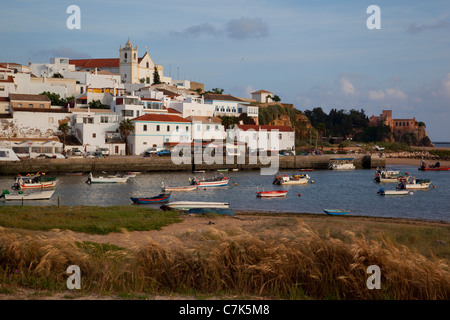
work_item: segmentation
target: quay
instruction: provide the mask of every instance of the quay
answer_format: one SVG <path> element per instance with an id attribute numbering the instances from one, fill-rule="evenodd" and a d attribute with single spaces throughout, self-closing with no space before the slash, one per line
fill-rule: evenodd
<path id="1" fill-rule="evenodd" d="M 259 157 L 257 163 L 249 163 L 249 157 L 245 158 L 245 163 L 238 163 L 235 156 L 233 164 L 227 164 L 224 157 L 223 164 L 214 163 L 212 164 L 203 163 L 199 164 L 194 162 L 181 164 L 175 164 L 170 157 L 115 156 L 111 156 L 103 158 L 95 158 L 71 157 L 64 159 L 26 159 L 19 161 L 0 161 L 0 175 L 14 175 L 20 173 L 44 172 L 54 174 L 63 174 L 67 172 L 122 172 L 133 171 L 146 172 L 179 171 L 211 170 L 224 169 L 255 170 L 266 167 L 270 167 L 271 163 L 261 163 Z M 368 169 L 375 168 L 379 166 L 385 166 L 386 158 L 375 155 L 327 155 L 316 155 L 278 156 L 278 167 L 280 170 L 289 169 L 295 170 L 304 169 L 327 169 L 331 159 L 344 158 L 350 157 L 355 158 L 353 162 L 357 169 Z"/>

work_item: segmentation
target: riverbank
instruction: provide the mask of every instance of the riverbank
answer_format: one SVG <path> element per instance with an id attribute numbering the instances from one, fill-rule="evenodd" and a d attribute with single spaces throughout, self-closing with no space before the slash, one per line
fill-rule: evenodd
<path id="1" fill-rule="evenodd" d="M 158 230 L 129 231 L 124 227 L 121 232 L 112 232 L 105 235 L 65 230 L 39 231 L 0 227 L 0 240 L 7 263 L 0 276 L 0 299 L 200 299 L 232 298 L 271 299 L 364 299 L 447 299 L 450 288 L 448 263 L 450 259 L 450 225 L 446 222 L 352 216 L 330 216 L 323 214 L 279 214 L 259 212 L 238 212 L 236 217 L 215 216 L 179 215 L 179 221 L 162 227 Z M 56 269 L 66 269 L 65 264 L 77 264 L 82 270 L 83 289 L 78 291 L 64 289 L 67 277 Z M 381 290 L 368 290 L 365 283 L 368 264 L 380 265 L 383 273 L 383 285 Z M 302 283 L 302 287 L 291 286 L 296 283 Z M 42 279 L 37 283 L 33 281 L 38 276 Z"/>
<path id="2" fill-rule="evenodd" d="M 394 158 L 390 157 L 385 159 L 386 166 L 393 165 L 400 165 L 415 166 L 418 168 L 420 167 L 421 159 L 419 158 Z M 450 161 L 439 161 L 441 166 L 450 166 Z M 433 164 L 437 161 L 428 160 L 424 161 L 428 164 Z"/>

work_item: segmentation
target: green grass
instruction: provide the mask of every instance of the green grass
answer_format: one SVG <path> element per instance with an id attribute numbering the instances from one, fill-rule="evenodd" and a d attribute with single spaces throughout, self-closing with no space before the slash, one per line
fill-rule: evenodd
<path id="1" fill-rule="evenodd" d="M 47 206 L 43 207 L 27 206 L 5 206 L 0 208 L 0 226 L 4 227 L 46 231 L 54 229 L 69 230 L 94 234 L 107 234 L 113 232 L 119 232 L 124 229 L 128 231 L 138 231 L 159 230 L 163 227 L 180 221 L 176 212 L 164 211 L 138 206 L 86 207 L 88 206 L 65 207 Z"/>

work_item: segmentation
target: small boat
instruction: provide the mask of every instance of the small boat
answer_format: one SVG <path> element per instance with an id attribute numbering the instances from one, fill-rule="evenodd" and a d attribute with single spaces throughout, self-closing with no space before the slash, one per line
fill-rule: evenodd
<path id="1" fill-rule="evenodd" d="M 334 170 L 352 170 L 356 168 L 354 164 L 353 163 L 354 158 L 332 158 L 329 160 L 333 161 L 329 163 L 329 169 Z"/>
<path id="2" fill-rule="evenodd" d="M 310 179 L 309 175 L 307 174 L 294 174 L 291 176 L 285 175 L 281 176 L 281 174 L 277 174 L 273 180 L 273 184 L 278 185 L 292 185 L 307 184 Z"/>
<path id="3" fill-rule="evenodd" d="M 442 166 L 441 167 L 440 162 L 437 162 L 433 165 L 427 165 L 422 159 L 421 165 L 418 169 L 418 170 L 425 171 L 449 171 L 450 169 L 450 167 L 448 166 Z"/>
<path id="4" fill-rule="evenodd" d="M 196 185 L 185 186 L 173 187 L 166 186 L 164 182 L 163 182 L 161 186 L 161 188 L 162 190 L 168 192 L 166 191 L 173 192 L 173 191 L 178 192 L 193 191 L 197 190 L 198 186 Z"/>
<path id="5" fill-rule="evenodd" d="M 342 215 L 346 214 L 350 212 L 350 210 L 338 209 L 325 209 L 323 210 L 326 214 L 331 215 Z"/>
<path id="6" fill-rule="evenodd" d="M 382 195 L 407 195 L 411 193 L 412 195 L 412 192 L 407 190 L 385 190 L 381 188 L 377 193 L 377 194 Z"/>
<path id="7" fill-rule="evenodd" d="M 3 192 L 0 196 L 0 199 L 7 200 L 15 200 L 19 201 L 24 200 L 49 200 L 55 191 L 56 190 L 52 190 L 37 192 L 23 193 L 23 191 L 18 191 L 20 192 L 12 194 L 7 190 L 3 190 Z"/>
<path id="8" fill-rule="evenodd" d="M 407 178 L 403 180 L 398 184 L 396 188 L 401 190 L 406 189 L 427 189 L 430 185 L 432 180 L 428 179 L 417 179 L 413 176 L 408 176 Z"/>
<path id="9" fill-rule="evenodd" d="M 233 210 L 228 208 L 192 208 L 188 210 L 187 214 L 215 214 L 231 216 L 235 216 L 235 214 Z"/>
<path id="10" fill-rule="evenodd" d="M 220 187 L 227 186 L 230 180 L 221 173 L 219 173 L 214 176 L 215 177 L 199 180 L 195 177 L 191 178 L 190 180 L 190 184 L 192 185 L 196 185 L 199 187 Z"/>
<path id="11" fill-rule="evenodd" d="M 169 193 L 163 193 L 159 195 L 152 197 L 130 197 L 131 201 L 138 204 L 143 204 L 160 203 L 169 201 L 171 194 Z"/>
<path id="12" fill-rule="evenodd" d="M 215 171 L 220 172 L 228 172 L 229 169 L 218 169 Z"/>
<path id="13" fill-rule="evenodd" d="M 394 182 L 398 182 L 403 179 L 405 179 L 407 175 L 409 175 L 410 174 L 406 172 L 404 173 L 400 173 L 400 171 L 394 170 L 388 170 L 384 168 L 377 168 L 376 172 L 375 173 L 375 177 L 373 180 L 376 182 L 385 183 Z"/>
<path id="14" fill-rule="evenodd" d="M 65 175 L 70 176 L 81 176 L 82 174 L 82 172 L 66 172 Z"/>
<path id="15" fill-rule="evenodd" d="M 288 191 L 289 190 L 276 190 L 272 191 L 256 191 L 257 197 L 285 197 Z"/>
<path id="16" fill-rule="evenodd" d="M 313 171 L 313 169 L 299 169 L 300 172 L 309 172 Z"/>
<path id="17" fill-rule="evenodd" d="M 56 181 L 49 181 L 45 182 L 32 182 L 19 184 L 19 188 L 22 189 L 35 189 L 48 188 L 52 188 L 56 186 Z"/>
<path id="18" fill-rule="evenodd" d="M 183 210 L 188 211 L 189 209 L 196 208 L 229 208 L 229 203 L 223 202 L 212 202 L 190 201 L 177 201 L 168 204 L 161 207 L 163 209 L 172 209 Z"/>
<path id="19" fill-rule="evenodd" d="M 87 184 L 98 183 L 126 183 L 129 177 L 108 176 L 106 177 L 101 176 L 94 178 L 92 174 L 91 172 L 86 182 Z"/>

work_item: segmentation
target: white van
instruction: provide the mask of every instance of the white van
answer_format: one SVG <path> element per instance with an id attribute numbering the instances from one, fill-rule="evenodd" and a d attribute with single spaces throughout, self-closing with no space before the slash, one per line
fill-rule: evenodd
<path id="1" fill-rule="evenodd" d="M 97 148 L 95 153 L 97 154 L 101 153 L 104 156 L 108 156 L 110 153 L 108 148 Z"/>

